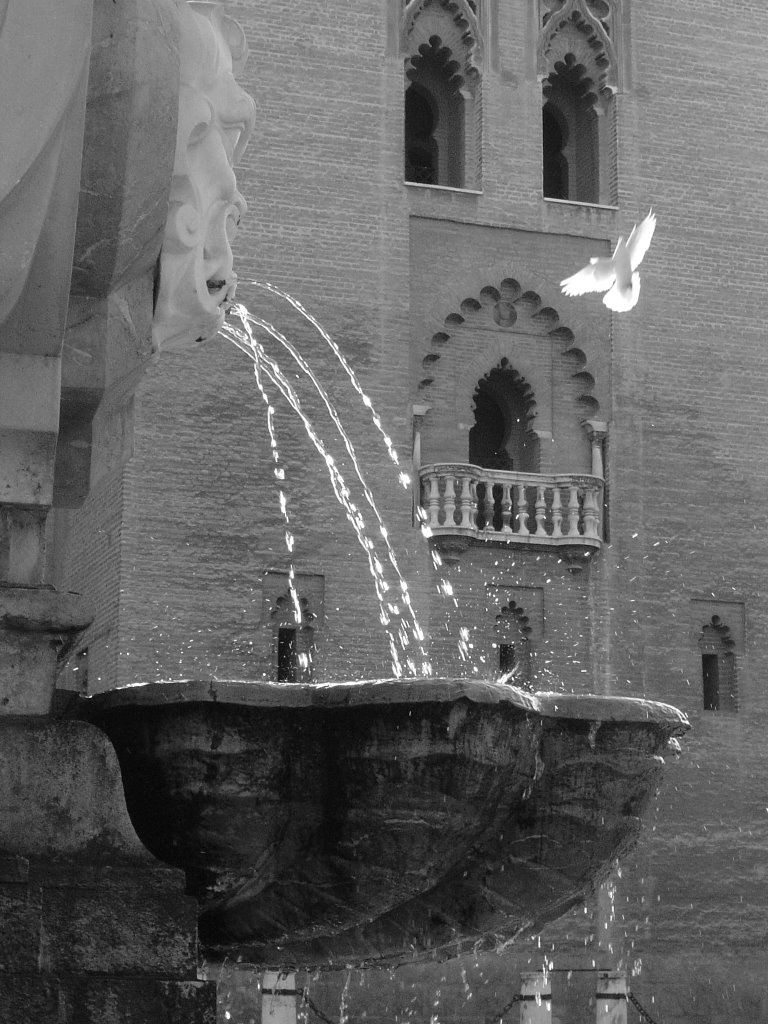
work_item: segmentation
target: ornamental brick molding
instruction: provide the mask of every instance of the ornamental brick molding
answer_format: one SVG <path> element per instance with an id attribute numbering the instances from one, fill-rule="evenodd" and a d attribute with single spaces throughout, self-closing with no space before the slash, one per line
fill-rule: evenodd
<path id="1" fill-rule="evenodd" d="M 594 82 L 601 104 L 607 102 L 618 90 L 618 64 L 614 45 L 606 29 L 606 23 L 592 11 L 598 10 L 598 5 L 588 0 L 566 0 L 555 10 L 550 10 L 540 34 L 537 55 L 538 78 L 543 81 L 559 63 L 566 64 L 566 58 L 571 54 L 572 62 L 584 66 L 586 75 Z M 603 3 L 599 5 L 600 10 L 609 6 Z"/>

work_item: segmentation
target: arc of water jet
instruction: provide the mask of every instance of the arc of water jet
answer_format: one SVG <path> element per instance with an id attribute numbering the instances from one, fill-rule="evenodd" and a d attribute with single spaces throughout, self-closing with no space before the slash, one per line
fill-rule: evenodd
<path id="1" fill-rule="evenodd" d="M 308 363 L 291 342 L 270 323 L 252 314 L 242 304 L 234 304 L 230 309 L 239 317 L 250 340 L 253 336 L 248 326 L 250 322 L 262 328 L 288 352 L 312 383 L 325 406 L 337 430 L 351 460 L 353 468 L 360 483 L 366 500 L 378 523 L 380 532 L 385 544 L 389 560 L 397 576 L 403 596 L 403 600 L 408 609 L 412 622 L 412 629 L 415 639 L 419 642 L 423 641 L 424 635 L 412 605 L 406 582 L 399 568 L 394 550 L 389 541 L 385 525 L 382 520 L 371 491 L 364 477 L 352 442 L 343 426 L 337 411 L 324 387 L 317 379 Z M 426 652 L 422 651 L 422 656 L 427 659 Z"/>
<path id="2" fill-rule="evenodd" d="M 399 678 L 403 672 L 392 631 L 387 628 L 389 620 L 384 606 L 387 587 L 386 581 L 377 573 L 371 551 L 372 543 L 365 533 L 365 524 L 357 508 L 348 498 L 349 493 L 342 475 L 335 465 L 302 409 L 298 397 L 276 363 L 268 357 L 263 348 L 253 336 L 246 342 L 231 325 L 224 324 L 221 331 L 256 364 L 257 360 L 261 368 L 283 395 L 300 418 L 312 443 L 325 462 L 335 495 L 345 511 L 360 544 L 367 556 L 381 613 L 381 621 L 387 631 L 389 642 L 393 674 Z"/>
<path id="3" fill-rule="evenodd" d="M 382 436 L 390 458 L 395 465 L 399 465 L 399 458 L 370 399 L 364 392 L 354 371 L 345 358 L 338 345 L 330 335 L 309 311 L 294 297 L 268 282 L 251 281 L 251 284 L 278 296 L 289 302 L 309 323 L 313 325 L 329 346 L 347 375 L 353 387 L 361 397 L 364 404 L 371 412 L 373 423 Z"/>
<path id="4" fill-rule="evenodd" d="M 267 425 L 275 469 L 275 479 L 285 479 L 285 472 L 281 465 L 274 423 L 274 408 L 268 398 L 261 375 L 261 368 L 259 363 L 254 361 L 253 367 L 258 389 L 267 408 Z M 295 622 L 297 626 L 301 625 L 302 614 L 298 595 L 295 585 L 295 567 L 291 558 L 289 565 L 288 580 L 289 594 L 293 608 Z M 281 510 L 286 523 L 286 542 L 288 542 L 288 532 L 290 528 L 290 517 L 288 512 L 287 497 L 281 486 L 279 492 Z M 292 546 L 288 549 L 292 553 Z"/>
<path id="5" fill-rule="evenodd" d="M 407 585 L 398 566 L 395 554 L 389 542 L 387 533 L 374 499 L 361 470 L 354 447 L 329 396 L 314 374 L 310 366 L 301 354 L 283 334 L 268 322 L 252 314 L 240 304 L 236 304 L 230 308 L 239 316 L 248 332 L 246 321 L 251 322 L 262 328 L 285 348 L 311 381 L 324 404 L 348 453 L 368 504 L 376 518 L 387 549 L 389 559 L 397 576 L 404 593 L 404 602 L 408 605 L 413 622 L 414 632 L 417 639 L 423 639 L 423 633 L 413 610 L 407 590 Z"/>
<path id="6" fill-rule="evenodd" d="M 336 342 L 315 317 L 296 298 L 269 282 L 261 282 L 253 280 L 252 285 L 284 299 L 312 325 L 331 349 L 347 375 L 353 387 L 371 413 L 373 423 L 383 439 L 391 460 L 395 465 L 399 465 L 399 458 L 370 399 L 364 392 L 354 371 L 345 358 Z M 428 540 L 431 535 L 425 511 L 417 501 L 416 506 L 420 529 L 423 537 Z M 460 639 L 458 645 L 461 660 L 467 660 L 469 653 L 467 645 Z M 436 571 L 442 564 L 442 560 L 436 552 L 432 551 L 432 561 Z M 438 592 L 441 597 L 447 597 L 439 585 Z M 429 666 L 429 674 L 431 674 L 431 665 L 425 655 L 425 664 Z M 454 604 L 458 609 L 458 602 L 454 596 Z"/>

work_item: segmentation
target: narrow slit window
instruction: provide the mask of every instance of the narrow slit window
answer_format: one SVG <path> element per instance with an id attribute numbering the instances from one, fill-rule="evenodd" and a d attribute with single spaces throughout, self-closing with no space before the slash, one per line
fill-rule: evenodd
<path id="1" fill-rule="evenodd" d="M 514 643 L 499 643 L 499 670 L 501 675 L 512 671 L 516 665 L 516 660 L 515 647 Z"/>
<path id="2" fill-rule="evenodd" d="M 705 710 L 720 710 L 720 698 L 719 659 L 717 654 L 705 653 L 702 658 L 703 704 Z"/>

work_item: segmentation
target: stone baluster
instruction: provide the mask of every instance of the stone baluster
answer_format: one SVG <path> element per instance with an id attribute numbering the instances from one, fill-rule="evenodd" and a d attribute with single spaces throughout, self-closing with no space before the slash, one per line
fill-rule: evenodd
<path id="1" fill-rule="evenodd" d="M 551 512 L 552 520 L 552 538 L 559 538 L 563 536 L 562 531 L 562 512 L 561 491 L 559 486 L 556 483 L 553 488 L 553 492 Z"/>
<path id="2" fill-rule="evenodd" d="M 547 536 L 547 532 L 545 527 L 546 513 L 546 489 L 544 485 L 539 485 L 537 488 L 535 511 L 536 527 L 536 537 Z"/>
<path id="3" fill-rule="evenodd" d="M 473 494 L 473 481 L 468 474 L 460 477 L 460 486 L 461 486 L 459 503 L 460 509 L 460 521 L 459 526 L 463 529 L 470 529 L 474 528 L 475 524 L 476 500 Z"/>
<path id="4" fill-rule="evenodd" d="M 505 480 L 502 484 L 501 510 L 502 514 L 502 533 L 513 533 L 512 515 L 513 517 L 513 485 Z"/>
<path id="5" fill-rule="evenodd" d="M 567 537 L 579 537 L 579 515 L 580 509 L 578 491 L 578 485 L 572 483 L 569 487 L 568 516 L 568 528 Z"/>
<path id="6" fill-rule="evenodd" d="M 528 512 L 526 490 L 525 485 L 520 485 L 515 488 L 516 492 L 516 518 L 518 526 L 517 532 L 521 535 L 526 536 L 531 534 L 527 524 L 528 518 Z"/>
<path id="7" fill-rule="evenodd" d="M 598 975 L 596 997 L 596 1024 L 627 1024 L 627 980 L 625 972 L 617 971 L 599 970 Z"/>
<path id="8" fill-rule="evenodd" d="M 485 487 L 484 504 L 484 517 L 485 519 L 484 532 L 494 532 L 494 515 L 495 509 L 494 504 L 493 485 L 494 483 L 493 478 L 485 477 L 481 481 Z"/>
<path id="9" fill-rule="evenodd" d="M 479 504 L 477 490 L 477 485 L 478 481 L 468 476 L 470 492 L 470 527 L 474 530 L 478 530 Z"/>
<path id="10" fill-rule="evenodd" d="M 435 473 L 430 473 L 423 481 L 426 491 L 426 504 L 428 520 L 428 526 L 433 529 L 440 525 L 439 519 L 440 505 L 439 476 Z"/>
<path id="11" fill-rule="evenodd" d="M 520 1024 L 551 1024 L 552 1018 L 551 991 L 551 984 L 548 976 L 540 972 L 525 972 L 521 974 L 520 1013 Z"/>
<path id="12" fill-rule="evenodd" d="M 449 473 L 444 476 L 445 483 L 444 488 L 443 506 L 444 514 L 443 526 L 448 527 L 455 527 L 455 512 L 456 508 L 455 495 L 455 481 L 453 473 Z"/>
<path id="13" fill-rule="evenodd" d="M 583 512 L 584 518 L 584 537 L 599 539 L 600 533 L 600 511 L 598 502 L 599 496 L 599 492 L 596 487 L 590 486 L 585 491 Z"/>

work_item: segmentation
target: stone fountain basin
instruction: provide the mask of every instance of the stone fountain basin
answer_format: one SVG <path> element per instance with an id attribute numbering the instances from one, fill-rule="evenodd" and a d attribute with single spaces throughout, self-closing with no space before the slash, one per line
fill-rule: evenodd
<path id="1" fill-rule="evenodd" d="M 155 856 L 186 871 L 188 886 L 200 903 L 200 937 L 208 956 L 241 956 L 266 967 L 331 967 L 401 962 L 492 946 L 540 926 L 582 900 L 601 872 L 638 837 L 641 812 L 659 784 L 666 746 L 688 728 L 686 717 L 671 706 L 639 699 L 528 693 L 504 684 L 464 679 L 384 680 L 321 684 L 189 681 L 154 683 L 104 693 L 88 700 L 86 715 L 108 733 L 120 760 L 128 809 L 139 837 Z"/>

